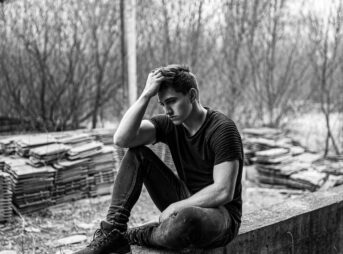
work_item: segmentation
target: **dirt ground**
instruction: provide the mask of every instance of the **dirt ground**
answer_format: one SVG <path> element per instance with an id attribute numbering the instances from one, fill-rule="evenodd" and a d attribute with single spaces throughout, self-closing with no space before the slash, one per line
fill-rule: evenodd
<path id="1" fill-rule="evenodd" d="M 0 253 L 5 250 L 13 250 L 13 253 L 22 254 L 26 253 L 31 254 L 48 253 L 65 254 L 69 254 L 79 249 L 92 239 L 94 231 L 97 229 L 100 222 L 105 217 L 110 201 L 110 195 L 100 197 L 85 199 L 59 205 L 51 207 L 42 211 L 23 216 L 14 216 L 12 220 L 5 224 L 0 224 Z M 243 194 L 244 203 L 243 206 L 243 216 L 255 209 L 266 208 L 271 205 L 302 194 L 303 192 L 278 189 L 262 188 L 253 183 L 248 181 L 244 181 Z M 151 200 L 147 192 L 144 188 L 138 202 L 132 211 L 129 226 L 137 226 L 152 220 L 157 220 L 160 213 Z M 72 244 L 63 244 L 58 240 L 75 235 L 81 237 L 80 242 Z"/>

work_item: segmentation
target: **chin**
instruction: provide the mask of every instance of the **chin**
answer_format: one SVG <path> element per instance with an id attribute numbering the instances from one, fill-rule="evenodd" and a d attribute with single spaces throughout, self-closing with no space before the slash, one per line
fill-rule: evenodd
<path id="1" fill-rule="evenodd" d="M 176 125 L 181 125 L 182 123 L 182 121 L 178 120 L 172 120 L 173 124 Z"/>

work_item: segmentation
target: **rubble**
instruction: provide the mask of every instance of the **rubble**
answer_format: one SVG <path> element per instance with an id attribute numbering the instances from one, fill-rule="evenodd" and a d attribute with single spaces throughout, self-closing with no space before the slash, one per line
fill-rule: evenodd
<path id="1" fill-rule="evenodd" d="M 117 172 L 115 167 L 114 158 L 114 148 L 110 146 L 103 146 L 100 153 L 99 153 L 94 156 L 90 157 L 91 166 L 89 167 L 88 174 L 89 192 L 91 196 L 96 196 L 101 195 L 110 194 L 112 190 L 112 185 L 114 181 L 116 173 Z"/>
<path id="2" fill-rule="evenodd" d="M 31 149 L 29 152 L 29 164 L 35 167 L 37 167 L 50 164 L 60 159 L 62 159 L 70 148 L 70 147 L 67 146 L 63 144 L 59 144 L 55 143 L 55 144 L 44 145 L 36 148 Z"/>
<path id="3" fill-rule="evenodd" d="M 13 163 L 8 165 L 6 161 L 6 172 L 11 175 L 12 184 L 13 188 L 13 203 L 19 208 L 22 213 L 27 213 L 41 209 L 47 207 L 52 204 L 51 194 L 53 187 L 54 177 L 56 171 L 50 166 L 45 166 L 37 168 L 31 166 L 26 163 L 24 164 L 19 164 Z"/>
<path id="4" fill-rule="evenodd" d="M 41 146 L 55 143 L 57 142 L 55 138 L 50 135 L 44 134 L 46 135 L 37 135 L 22 137 L 20 138 L 15 141 L 16 149 L 16 153 L 21 156 L 24 157 L 28 157 L 30 149 Z"/>
<path id="5" fill-rule="evenodd" d="M 88 157 L 94 156 L 100 153 L 101 153 L 103 144 L 99 142 L 95 141 L 92 141 L 92 142 L 75 147 L 71 148 L 68 152 L 67 154 L 67 158 L 70 160 L 74 160 L 81 159 Z"/>
<path id="6" fill-rule="evenodd" d="M 91 135 L 87 133 L 82 133 L 72 134 L 68 133 L 70 134 L 63 135 L 57 138 L 57 142 L 64 144 L 70 147 L 75 147 L 85 145 L 93 141 L 94 141 L 94 137 Z"/>
<path id="7" fill-rule="evenodd" d="M 87 196 L 87 174 L 89 166 L 89 159 L 85 158 L 86 159 L 82 159 L 71 161 L 65 159 L 57 162 L 52 165 L 56 169 L 55 186 L 54 184 L 53 198 L 56 204 L 79 199 Z"/>
<path id="8" fill-rule="evenodd" d="M 0 222 L 6 222 L 10 220 L 12 213 L 12 189 L 11 178 L 9 174 L 4 172 L 0 172 Z"/>
<path id="9" fill-rule="evenodd" d="M 252 180 L 258 183 L 264 184 L 269 184 L 269 186 L 276 186 L 292 188 L 313 191 L 320 189 L 329 178 L 331 182 L 330 186 L 338 185 L 341 181 L 340 177 L 334 178 L 330 175 L 341 175 L 343 178 L 343 156 L 330 156 L 329 161 L 323 159 L 321 154 L 311 152 L 310 150 L 302 146 L 296 141 L 285 135 L 281 130 L 268 128 L 256 129 L 243 129 L 243 142 L 245 150 L 245 163 L 248 165 L 254 165 L 257 173 Z"/>

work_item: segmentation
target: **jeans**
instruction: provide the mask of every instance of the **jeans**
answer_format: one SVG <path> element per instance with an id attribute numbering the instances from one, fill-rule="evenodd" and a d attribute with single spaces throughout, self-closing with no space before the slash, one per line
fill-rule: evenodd
<path id="1" fill-rule="evenodd" d="M 126 231 L 131 209 L 137 201 L 141 192 L 143 183 L 148 191 L 153 201 L 160 211 L 166 209 L 170 204 L 187 198 L 191 195 L 184 182 L 179 179 L 159 158 L 155 153 L 145 146 L 140 146 L 128 150 L 122 160 L 114 185 L 111 203 L 106 219 L 117 227 L 120 231 Z M 159 223 L 151 224 L 151 228 L 145 231 L 143 245 L 159 247 L 163 247 L 171 249 L 192 248 L 212 248 L 226 245 L 230 241 L 237 235 L 239 224 L 234 221 L 227 210 L 222 206 L 215 208 L 205 208 L 192 206 L 182 209 L 178 213 Z"/>

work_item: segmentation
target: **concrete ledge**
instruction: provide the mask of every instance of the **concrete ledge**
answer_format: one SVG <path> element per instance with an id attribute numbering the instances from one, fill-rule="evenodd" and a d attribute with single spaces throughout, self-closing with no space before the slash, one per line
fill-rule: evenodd
<path id="1" fill-rule="evenodd" d="M 273 253 L 282 254 L 293 254 L 297 253 L 302 254 L 310 253 L 327 254 L 331 254 L 343 253 L 343 185 L 329 190 L 321 192 L 315 192 L 295 199 L 291 199 L 287 202 L 272 206 L 267 210 L 259 210 L 249 214 L 244 215 L 242 225 L 239 234 L 236 239 L 225 247 L 208 251 L 200 250 L 191 251 L 186 253 L 199 254 L 226 254 L 230 253 L 251 254 Z M 168 254 L 181 253 L 168 251 L 148 249 L 134 246 L 133 253 L 138 254 L 150 253 L 155 254 Z"/>

